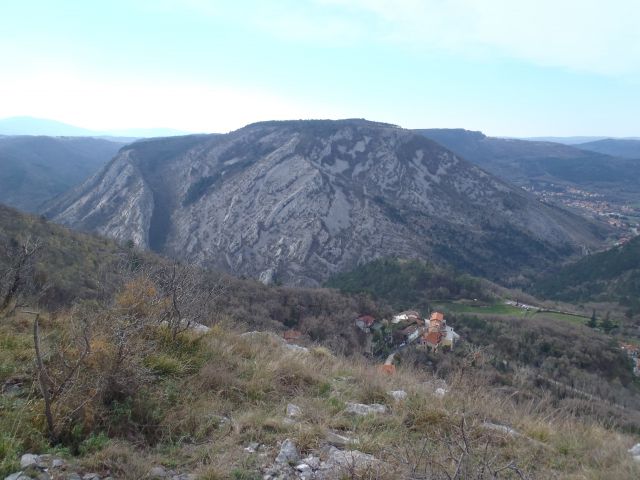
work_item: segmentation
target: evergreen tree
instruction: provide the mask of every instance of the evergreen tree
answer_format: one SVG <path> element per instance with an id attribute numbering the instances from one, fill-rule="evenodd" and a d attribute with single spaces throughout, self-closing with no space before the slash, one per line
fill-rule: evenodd
<path id="1" fill-rule="evenodd" d="M 603 321 L 601 322 L 600 327 L 605 333 L 608 333 L 616 327 L 616 326 L 610 319 L 610 312 L 607 312 Z"/>
<path id="2" fill-rule="evenodd" d="M 590 319 L 587 323 L 587 326 L 595 329 L 597 326 L 597 321 L 596 312 L 594 308 Z"/>

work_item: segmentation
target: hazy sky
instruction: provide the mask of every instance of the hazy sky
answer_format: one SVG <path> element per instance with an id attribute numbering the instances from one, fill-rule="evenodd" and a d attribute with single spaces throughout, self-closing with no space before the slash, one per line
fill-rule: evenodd
<path id="1" fill-rule="evenodd" d="M 3 0 L 0 18 L 0 117 L 23 115 L 51 118 L 91 129 L 166 127 L 194 131 L 223 132 L 264 119 L 362 117 L 412 128 L 459 127 L 481 130 L 494 135 L 589 135 L 640 136 L 640 0 L 274 0 L 270 1 L 144 0 L 109 1 L 65 0 Z"/>

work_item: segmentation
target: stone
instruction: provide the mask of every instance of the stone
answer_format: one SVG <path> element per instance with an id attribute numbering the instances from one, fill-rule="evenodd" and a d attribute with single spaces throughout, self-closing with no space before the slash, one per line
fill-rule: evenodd
<path id="1" fill-rule="evenodd" d="M 380 470 L 384 464 L 373 456 L 356 450 L 340 450 L 334 447 L 330 447 L 327 453 L 327 457 L 325 461 L 321 463 L 320 467 L 316 474 L 315 478 L 328 480 L 338 478 L 360 472 L 366 471 L 369 473 L 374 470 Z M 377 475 L 372 478 L 387 478 L 383 475 Z"/>
<path id="2" fill-rule="evenodd" d="M 259 449 L 260 445 L 258 442 L 251 442 L 248 446 L 244 448 L 245 451 L 249 453 L 254 453 Z"/>
<path id="3" fill-rule="evenodd" d="M 496 424 L 489 422 L 485 422 L 481 425 L 485 428 L 503 433 L 512 436 L 519 436 L 520 434 L 515 430 L 510 427 L 504 425 Z"/>
<path id="4" fill-rule="evenodd" d="M 640 456 L 640 443 L 635 444 L 632 448 L 628 450 L 631 455 L 635 457 L 638 456 Z"/>
<path id="5" fill-rule="evenodd" d="M 61 468 L 65 465 L 65 461 L 59 458 L 54 458 L 51 463 L 52 468 Z"/>
<path id="6" fill-rule="evenodd" d="M 387 410 L 385 405 L 379 404 L 363 404 L 348 402 L 346 406 L 346 412 L 352 414 L 362 416 L 372 414 L 384 414 Z"/>
<path id="7" fill-rule="evenodd" d="M 286 413 L 287 417 L 292 418 L 300 417 L 302 415 L 302 411 L 301 408 L 294 404 L 290 403 L 289 402 L 286 409 Z"/>
<path id="8" fill-rule="evenodd" d="M 5 476 L 5 480 L 31 480 L 30 476 L 21 471 L 12 474 L 6 477 Z"/>
<path id="9" fill-rule="evenodd" d="M 342 435 L 332 431 L 329 431 L 326 436 L 325 439 L 327 443 L 334 446 L 339 448 L 343 448 L 349 445 L 358 443 L 358 440 Z"/>
<path id="10" fill-rule="evenodd" d="M 300 345 L 286 343 L 284 346 L 287 349 L 295 353 L 308 353 L 309 349 L 305 347 L 299 346 Z"/>
<path id="11" fill-rule="evenodd" d="M 23 454 L 20 460 L 20 467 L 21 469 L 25 469 L 31 466 L 37 466 L 39 458 L 38 455 L 32 454 Z"/>
<path id="12" fill-rule="evenodd" d="M 299 460 L 300 456 L 296 446 L 294 442 L 287 438 L 282 444 L 278 455 L 275 460 L 276 463 L 281 464 L 288 464 Z"/>
<path id="13" fill-rule="evenodd" d="M 74 472 L 67 474 L 66 480 L 82 480 L 82 477 L 78 474 Z"/>
<path id="14" fill-rule="evenodd" d="M 441 398 L 445 396 L 447 392 L 444 388 L 436 388 L 435 392 L 434 392 L 437 397 Z"/>
<path id="15" fill-rule="evenodd" d="M 321 463 L 320 458 L 317 457 L 312 455 L 309 455 L 300 461 L 301 464 L 305 464 L 309 466 L 311 469 L 316 470 L 319 468 Z"/>
<path id="16" fill-rule="evenodd" d="M 402 390 L 392 390 L 394 391 L 389 391 L 388 394 L 397 402 L 404 400 L 408 397 L 406 391 Z"/>
<path id="17" fill-rule="evenodd" d="M 166 478 L 168 475 L 165 469 L 161 466 L 154 466 L 149 472 L 149 477 L 152 478 Z"/>
<path id="18" fill-rule="evenodd" d="M 82 476 L 82 480 L 100 480 L 100 476 L 96 473 L 88 473 Z"/>

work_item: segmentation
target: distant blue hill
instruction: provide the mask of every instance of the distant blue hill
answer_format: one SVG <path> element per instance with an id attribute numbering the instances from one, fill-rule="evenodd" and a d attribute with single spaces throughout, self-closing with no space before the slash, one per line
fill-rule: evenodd
<path id="1" fill-rule="evenodd" d="M 54 120 L 37 118 L 24 116 L 0 119 L 0 135 L 33 135 L 56 136 L 78 136 L 101 137 L 126 137 L 130 139 L 141 138 L 185 135 L 193 132 L 189 132 L 166 128 L 143 128 L 123 129 L 104 131 L 98 131 L 86 129 Z"/>
<path id="2" fill-rule="evenodd" d="M 533 141 L 537 141 L 552 142 L 559 143 L 567 145 L 574 145 L 584 144 L 590 142 L 596 142 L 601 140 L 610 139 L 610 137 L 602 136 L 572 136 L 568 137 L 550 136 L 545 137 L 516 137 L 523 140 Z M 627 139 L 636 140 L 640 140 L 635 137 L 630 137 Z"/>

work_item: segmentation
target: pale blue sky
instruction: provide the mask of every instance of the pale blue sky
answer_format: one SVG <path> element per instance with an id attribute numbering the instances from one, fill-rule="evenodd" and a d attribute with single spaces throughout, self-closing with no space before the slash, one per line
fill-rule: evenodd
<path id="1" fill-rule="evenodd" d="M 412 128 L 463 127 L 495 135 L 589 135 L 640 136 L 640 3 L 636 0 L 318 0 L 243 1 L 169 0 L 88 1 L 75 0 L 3 1 L 0 19 L 0 117 L 23 115 L 51 118 L 91 129 L 166 127 L 192 131 L 229 131 L 250 122 L 269 119 L 362 117 Z"/>

